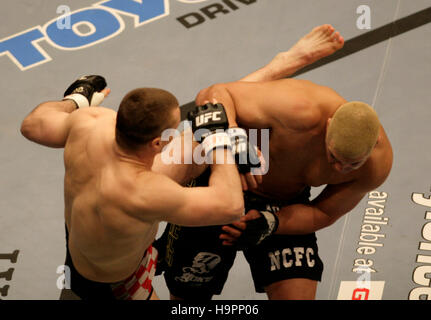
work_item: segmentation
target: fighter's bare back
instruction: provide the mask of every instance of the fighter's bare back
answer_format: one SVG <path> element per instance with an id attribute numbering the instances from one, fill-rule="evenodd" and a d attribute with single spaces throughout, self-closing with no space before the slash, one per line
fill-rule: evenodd
<path id="1" fill-rule="evenodd" d="M 385 178 L 390 169 L 392 162 L 392 151 L 389 141 L 382 127 L 379 142 L 366 162 L 362 167 L 347 174 L 343 174 L 335 170 L 328 161 L 325 140 L 327 122 L 339 107 L 347 101 L 333 90 L 327 87 L 315 84 L 309 81 L 293 79 L 284 79 L 275 81 L 255 83 L 239 82 L 215 85 L 202 91 L 198 96 L 197 100 L 210 97 L 214 97 L 225 103 L 229 108 L 229 101 L 233 102 L 236 114 L 235 119 L 239 126 L 247 128 L 270 128 L 269 157 L 267 161 L 269 166 L 268 173 L 263 176 L 263 181 L 254 192 L 262 194 L 270 198 L 288 199 L 298 194 L 307 186 L 362 184 L 366 185 Z M 230 92 L 230 97 L 225 96 L 224 87 Z M 231 110 L 227 112 L 233 118 Z"/>
<path id="2" fill-rule="evenodd" d="M 140 167 L 118 157 L 115 146 L 115 125 L 116 113 L 112 110 L 99 107 L 76 111 L 75 118 L 81 124 L 74 126 L 71 131 L 65 147 L 64 157 L 65 167 L 65 217 L 70 236 L 69 247 L 73 257 L 73 262 L 83 275 L 87 278 L 105 282 L 113 282 L 122 280 L 135 271 L 136 267 L 143 258 L 145 251 L 154 239 L 157 230 L 158 222 L 154 221 L 145 221 L 133 215 L 133 201 L 128 201 L 135 197 L 140 180 L 150 179 L 153 173 L 147 171 L 143 172 Z M 118 257 L 114 262 L 111 257 Z"/>

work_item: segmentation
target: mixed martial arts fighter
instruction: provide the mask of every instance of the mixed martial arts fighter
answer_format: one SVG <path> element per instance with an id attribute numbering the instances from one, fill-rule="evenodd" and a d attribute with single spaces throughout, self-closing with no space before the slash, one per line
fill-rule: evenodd
<path id="1" fill-rule="evenodd" d="M 164 276 L 173 299 L 209 299 L 215 294 L 220 294 L 238 249 L 242 249 L 251 269 L 256 292 L 267 292 L 269 299 L 314 299 L 317 285 L 323 271 L 323 263 L 319 257 L 315 231 L 329 226 L 356 206 L 366 193 L 380 186 L 390 173 L 393 158 L 391 145 L 374 109 L 363 102 L 348 102 L 332 89 L 302 80 L 287 79 L 259 82 L 246 82 L 251 81 L 278 79 L 280 65 L 274 68 L 264 68 L 267 72 L 253 74 L 237 82 L 214 85 L 201 91 L 196 98 L 197 106 L 204 101 L 215 99 L 225 106 L 232 127 L 270 130 L 268 172 L 259 186 L 248 190 L 245 194 L 245 207 L 248 214 L 232 225 L 223 227 L 224 234 L 220 235 L 221 227 L 188 228 L 170 224 L 156 244 L 163 253 Z M 309 201 L 310 187 L 325 186 L 324 190 L 313 201 Z M 205 174 L 194 181 L 192 185 L 205 185 Z"/>
<path id="2" fill-rule="evenodd" d="M 200 128 L 207 129 L 207 135 L 202 143 L 207 159 L 212 159 L 211 174 L 208 187 L 200 188 L 185 188 L 164 175 L 150 171 L 154 158 L 168 142 L 161 140 L 160 136 L 165 129 L 177 127 L 180 122 L 180 111 L 177 99 L 170 92 L 153 88 L 141 88 L 133 90 L 124 97 L 117 112 L 107 108 L 96 107 L 109 92 L 104 78 L 100 76 L 85 76 L 76 81 L 67 89 L 63 100 L 45 102 L 36 107 L 22 122 L 21 132 L 28 139 L 42 145 L 55 148 L 64 148 L 64 160 L 65 170 L 64 187 L 67 254 L 66 264 L 71 270 L 71 290 L 82 299 L 157 299 L 151 283 L 156 268 L 157 252 L 152 246 L 160 220 L 190 226 L 215 225 L 237 221 L 244 212 L 242 191 L 240 178 L 230 150 L 230 138 L 225 134 L 214 134 L 216 129 L 226 130 L 228 122 L 222 105 L 209 105 L 205 108 L 196 108 L 196 116 L 204 115 L 210 111 L 219 113 L 219 122 L 203 124 Z"/>

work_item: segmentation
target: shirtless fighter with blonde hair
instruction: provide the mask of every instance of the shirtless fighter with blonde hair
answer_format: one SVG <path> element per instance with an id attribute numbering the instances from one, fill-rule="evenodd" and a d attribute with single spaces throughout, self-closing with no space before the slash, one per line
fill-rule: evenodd
<path id="1" fill-rule="evenodd" d="M 157 243 L 160 248 L 165 248 L 165 279 L 173 299 L 208 299 L 221 292 L 238 249 L 242 250 L 250 266 L 256 292 L 266 292 L 270 299 L 314 299 L 317 285 L 323 271 L 323 263 L 319 257 L 315 231 L 329 226 L 353 209 L 367 193 L 381 185 L 390 173 L 393 157 L 390 143 L 374 109 L 363 102 L 347 101 L 332 89 L 303 80 L 289 79 L 280 79 L 281 63 L 237 82 L 217 84 L 203 90 L 197 95 L 196 104 L 214 99 L 224 104 L 229 117 L 230 126 L 248 129 L 270 129 L 268 172 L 259 186 L 250 188 L 245 194 L 246 215 L 230 226 L 191 228 L 170 225 L 164 235 Z M 197 261 L 202 252 L 217 258 L 217 264 L 213 264 L 203 272 L 193 267 L 206 261 Z M 310 187 L 326 186 L 314 200 L 310 202 Z M 205 176 L 196 180 L 197 185 L 205 185 Z M 199 243 L 191 242 L 199 236 Z M 226 234 L 220 235 L 222 228 Z"/>
<path id="2" fill-rule="evenodd" d="M 247 128 L 271 128 L 268 174 L 264 176 L 262 184 L 248 195 L 251 200 L 245 200 L 247 215 L 238 223 L 222 228 L 227 234 L 221 236 L 225 244 L 236 244 L 242 248 L 251 265 L 256 288 L 260 292 L 265 291 L 270 299 L 314 299 L 317 283 L 320 279 L 323 265 L 318 255 L 315 231 L 328 227 L 355 207 L 366 194 L 381 185 L 389 175 L 393 159 L 391 144 L 373 108 L 362 102 L 348 102 L 332 89 L 302 80 L 287 79 L 262 83 L 232 83 L 215 85 L 200 94 L 197 100 L 215 97 L 226 105 L 227 110 L 234 111 L 237 123 Z M 308 200 L 310 187 L 317 187 L 326 185 L 322 192 L 312 201 Z M 271 209 L 274 222 L 270 230 L 262 224 L 262 219 Z"/>

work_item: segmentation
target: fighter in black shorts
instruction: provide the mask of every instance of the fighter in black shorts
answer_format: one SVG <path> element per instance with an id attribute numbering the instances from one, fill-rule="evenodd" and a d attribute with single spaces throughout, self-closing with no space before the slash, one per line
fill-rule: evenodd
<path id="1" fill-rule="evenodd" d="M 332 89 L 308 81 L 292 79 L 283 79 L 275 81 L 255 82 L 242 81 L 217 84 L 201 91 L 196 98 L 196 104 L 216 100 L 224 105 L 229 121 L 229 126 L 247 129 L 270 129 L 268 164 L 269 170 L 260 185 L 250 190 L 257 201 L 251 201 L 247 193 L 246 205 L 248 212 L 241 220 L 223 228 L 228 234 L 220 236 L 224 242 L 244 248 L 244 253 L 251 266 L 257 292 L 265 291 L 270 299 L 314 299 L 318 282 L 322 272 L 322 264 L 317 254 L 315 231 L 329 226 L 354 208 L 368 192 L 377 188 L 384 182 L 390 173 L 393 157 L 391 145 L 374 109 L 366 103 L 358 101 L 347 101 Z M 205 239 L 210 238 L 211 234 L 203 233 L 201 238 L 196 236 L 186 248 L 183 244 L 167 248 L 175 249 L 171 266 L 173 270 L 166 269 L 167 277 L 177 272 L 175 258 L 186 254 Z M 201 266 L 200 272 L 205 274 L 217 265 L 217 257 L 202 259 L 198 255 L 194 264 Z M 322 192 L 312 201 L 308 201 L 308 186 L 325 186 Z M 219 292 L 222 285 L 217 281 L 210 285 L 201 286 L 203 293 L 208 294 Z M 174 287 L 171 281 L 172 294 L 180 298 L 188 297 L 189 288 Z M 180 272 L 192 267 L 196 253 Z M 217 250 L 199 248 L 199 252 L 218 254 Z M 226 269 L 230 268 L 231 262 L 220 257 Z M 207 259 L 212 263 L 205 268 Z M 226 272 L 220 281 L 225 280 Z"/>
<path id="2" fill-rule="evenodd" d="M 293 98 L 282 96 L 275 99 L 287 90 L 278 91 L 273 89 L 265 95 L 261 95 L 260 84 L 255 81 L 271 83 L 275 80 L 287 77 L 309 64 L 342 48 L 345 40 L 329 25 L 324 25 L 314 29 L 297 43 L 291 50 L 278 54 L 269 64 L 244 78 L 238 83 L 258 88 L 257 92 L 247 91 L 245 95 L 236 98 L 244 107 L 239 109 L 234 106 L 224 85 L 216 85 L 201 91 L 196 100 L 197 104 L 215 100 L 227 105 L 226 109 L 231 127 L 239 125 L 244 128 L 269 128 L 271 132 L 270 138 L 269 173 L 263 177 L 263 183 L 259 186 L 250 186 L 250 191 L 246 193 L 246 208 L 259 209 L 249 211 L 245 217 L 246 221 L 234 223 L 235 227 L 246 230 L 240 237 L 227 226 L 222 228 L 230 233 L 220 236 L 222 227 L 186 228 L 169 224 L 163 235 L 155 244 L 159 252 L 158 273 L 164 272 L 167 283 L 173 298 L 209 299 L 214 294 L 220 294 L 238 249 L 242 249 L 251 267 L 257 292 L 267 292 L 270 299 L 314 299 L 317 283 L 321 278 L 323 265 L 318 255 L 314 225 L 308 221 L 304 229 L 302 221 L 292 223 L 293 230 L 285 231 L 286 219 L 281 220 L 277 229 L 278 207 L 281 211 L 298 206 L 309 207 L 309 185 L 317 185 L 315 180 L 306 181 L 303 167 L 311 161 L 299 157 L 310 146 L 307 140 L 301 141 L 290 128 L 280 137 L 278 123 L 283 124 L 284 114 L 275 114 L 265 123 L 258 123 L 266 111 L 283 110 L 283 104 L 289 104 Z M 321 135 L 313 147 L 325 150 L 324 140 Z M 254 110 L 254 104 L 266 101 L 265 110 Z M 204 176 L 197 180 L 198 185 L 204 185 L 208 182 Z M 320 153 L 316 160 L 322 162 L 327 161 Z M 295 230 L 295 225 L 300 226 L 302 230 Z M 252 101 L 258 91 L 257 101 Z M 280 235 L 271 234 L 275 232 L 282 231 Z M 309 123 L 303 123 L 299 120 L 299 126 Z M 287 128 L 290 116 L 285 123 Z M 329 164 L 326 169 L 330 171 Z"/>
<path id="3" fill-rule="evenodd" d="M 221 226 L 215 226 L 195 228 L 168 224 L 164 233 L 153 245 L 164 254 L 159 254 L 159 259 L 157 271 L 159 275 L 164 270 L 164 276 L 171 295 L 177 298 L 195 300 L 210 300 L 214 294 L 221 293 L 235 259 L 237 250 L 242 250 L 250 266 L 256 292 L 265 293 L 264 287 L 280 280 L 295 278 L 305 278 L 320 281 L 323 270 L 323 263 L 319 257 L 315 234 L 301 235 L 272 235 L 265 238 L 260 244 L 248 247 L 245 245 L 225 246 L 219 238 L 221 231 Z M 288 201 L 271 200 L 251 192 L 245 192 L 244 196 L 246 212 L 252 209 L 275 213 L 283 206 L 298 203 L 309 203 L 310 188 L 306 188 L 296 197 Z M 208 183 L 208 171 L 192 182 L 189 186 L 200 186 Z"/>

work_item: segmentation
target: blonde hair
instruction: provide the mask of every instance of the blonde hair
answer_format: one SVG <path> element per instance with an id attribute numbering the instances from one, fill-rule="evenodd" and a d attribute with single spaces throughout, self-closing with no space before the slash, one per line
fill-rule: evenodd
<path id="1" fill-rule="evenodd" d="M 347 160 L 353 160 L 369 154 L 375 145 L 379 136 L 380 124 L 377 114 L 372 107 L 365 103 L 356 101 L 352 101 L 344 104 L 336 111 L 331 120 L 327 132 L 328 141 L 336 154 L 341 157 Z"/>

